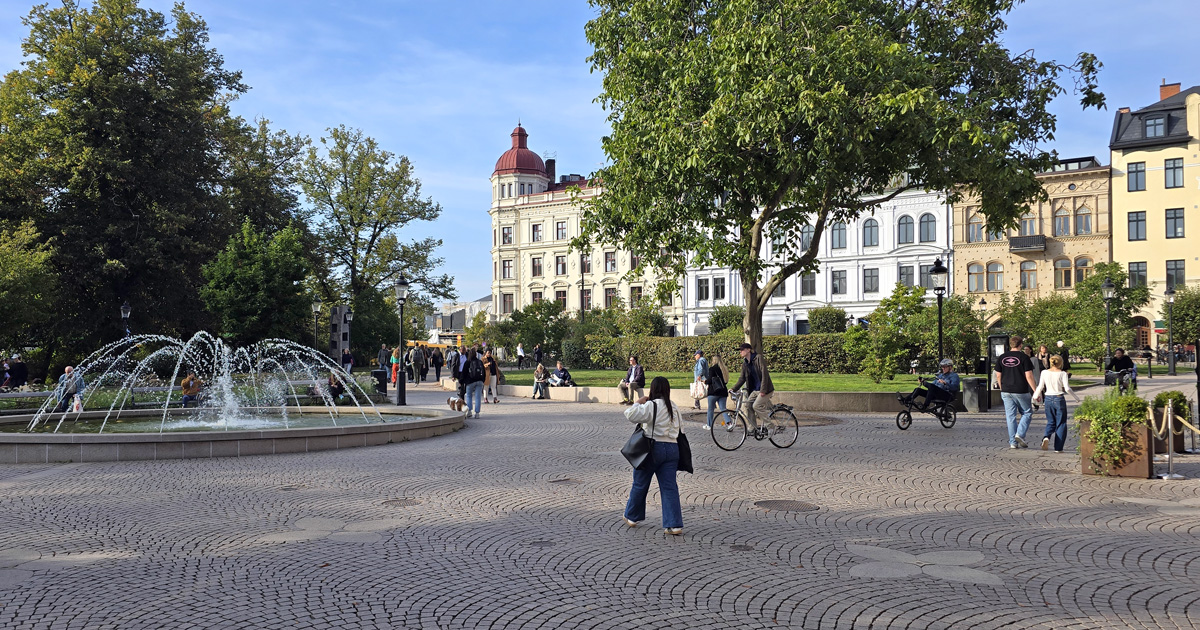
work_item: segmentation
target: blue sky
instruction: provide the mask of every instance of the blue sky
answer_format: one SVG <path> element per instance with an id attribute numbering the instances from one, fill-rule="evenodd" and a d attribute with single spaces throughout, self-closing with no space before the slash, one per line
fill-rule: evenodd
<path id="1" fill-rule="evenodd" d="M 584 0 L 456 1 L 367 0 L 358 2 L 192 0 L 186 7 L 207 20 L 213 44 L 224 57 L 227 68 L 241 70 L 251 90 L 234 105 L 235 112 L 248 118 L 266 117 L 278 128 L 316 138 L 328 127 L 345 124 L 376 138 L 385 149 L 411 158 L 426 194 L 444 206 L 439 221 L 408 226 L 409 239 L 431 235 L 444 240 L 445 271 L 456 277 L 459 296 L 473 300 L 490 292 L 490 175 L 496 159 L 510 144 L 508 136 L 519 118 L 528 131 L 531 150 L 556 154 L 559 173 L 591 173 L 605 160 L 598 141 L 607 130 L 604 113 L 592 100 L 600 91 L 600 76 L 590 73 L 586 58 L 591 51 L 582 31 L 593 11 Z M 1061 96 L 1053 107 L 1059 118 L 1057 140 L 1050 146 L 1066 157 L 1097 155 L 1105 164 L 1113 111 L 1122 106 L 1140 107 L 1156 101 L 1162 78 L 1188 86 L 1200 84 L 1200 68 L 1188 52 L 1200 14 L 1197 0 L 1146 0 L 1137 4 L 1114 0 L 1028 0 L 1011 15 L 1005 40 L 1013 51 L 1033 50 L 1038 58 L 1070 62 L 1078 51 L 1095 52 L 1104 64 L 1100 84 L 1108 99 L 1108 110 L 1081 112 L 1074 94 Z M 19 20 L 29 9 L 21 0 L 8 0 L 0 14 L 0 70 L 6 72 L 21 62 L 20 41 L 28 33 Z M 169 12 L 171 1 L 143 0 L 143 6 Z"/>

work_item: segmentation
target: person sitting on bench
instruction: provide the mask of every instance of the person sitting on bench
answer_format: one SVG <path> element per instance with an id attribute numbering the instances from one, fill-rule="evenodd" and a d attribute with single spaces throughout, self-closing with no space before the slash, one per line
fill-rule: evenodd
<path id="1" fill-rule="evenodd" d="M 944 359 L 939 363 L 940 371 L 931 382 L 926 382 L 927 386 L 919 386 L 905 399 L 921 410 L 926 410 L 930 404 L 939 401 L 952 401 L 960 388 L 960 377 L 953 369 L 953 362 L 949 359 Z M 923 398 L 920 404 L 916 404 L 916 400 L 919 395 Z"/>
<path id="2" fill-rule="evenodd" d="M 181 382 L 182 405 L 185 409 L 191 403 L 198 402 L 200 391 L 203 381 L 197 378 L 194 370 L 189 370 L 185 379 Z"/>

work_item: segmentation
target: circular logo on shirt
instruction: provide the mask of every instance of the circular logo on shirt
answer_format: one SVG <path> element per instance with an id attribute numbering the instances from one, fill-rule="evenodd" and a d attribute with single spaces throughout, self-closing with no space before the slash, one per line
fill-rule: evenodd
<path id="1" fill-rule="evenodd" d="M 1019 358 L 1010 356 L 1008 357 L 1003 357 L 1001 360 L 1001 366 L 1008 368 L 1012 368 L 1019 367 L 1021 363 Z"/>

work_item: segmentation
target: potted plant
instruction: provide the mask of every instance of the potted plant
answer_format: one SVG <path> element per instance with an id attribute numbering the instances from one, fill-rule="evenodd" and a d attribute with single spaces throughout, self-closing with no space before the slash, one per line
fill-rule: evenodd
<path id="1" fill-rule="evenodd" d="M 1172 403 L 1173 414 L 1186 419 L 1190 418 L 1190 409 L 1187 398 L 1182 392 L 1175 390 L 1161 392 L 1155 396 L 1152 404 L 1155 426 L 1164 426 L 1166 409 L 1168 402 Z M 1186 453 L 1183 432 L 1183 427 L 1176 423 L 1176 430 L 1180 432 L 1171 436 L 1172 449 L 1177 453 Z M 1167 453 L 1166 438 L 1161 439 L 1156 436 L 1154 440 L 1155 448 L 1155 453 Z"/>
<path id="2" fill-rule="evenodd" d="M 1153 472 L 1151 429 L 1148 423 L 1148 405 L 1146 400 L 1135 395 L 1120 395 L 1111 390 L 1102 397 L 1085 399 L 1075 411 L 1076 427 L 1081 441 L 1082 473 L 1149 479 Z"/>

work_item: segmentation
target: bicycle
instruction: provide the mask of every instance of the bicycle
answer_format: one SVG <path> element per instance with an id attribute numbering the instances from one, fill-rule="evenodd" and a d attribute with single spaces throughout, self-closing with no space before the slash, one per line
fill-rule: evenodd
<path id="1" fill-rule="evenodd" d="M 897 398 L 900 404 L 906 408 L 897 414 L 896 423 L 900 430 L 906 430 L 912 423 L 913 412 L 925 413 L 937 418 L 944 428 L 950 428 L 954 426 L 957 415 L 953 398 L 945 399 L 930 400 L 927 393 L 925 397 L 926 403 L 919 408 L 914 402 L 912 394 L 907 395 L 897 393 Z M 935 386 L 922 376 L 918 382 L 929 391 Z"/>
<path id="2" fill-rule="evenodd" d="M 730 451 L 738 449 L 745 441 L 748 434 L 759 440 L 767 439 L 778 448 L 788 448 L 794 444 L 798 437 L 798 421 L 791 406 L 783 404 L 774 404 L 768 417 L 774 426 L 770 428 L 763 427 L 750 431 L 747 413 L 754 413 L 743 404 L 744 395 L 740 392 L 731 392 L 730 396 L 736 409 L 720 411 L 711 431 L 715 443 L 721 450 Z"/>
<path id="3" fill-rule="evenodd" d="M 1117 385 L 1119 395 L 1124 395 L 1132 388 L 1136 389 L 1136 382 L 1133 371 L 1127 369 L 1123 369 L 1119 371 L 1108 371 L 1105 375 L 1105 385 Z"/>

